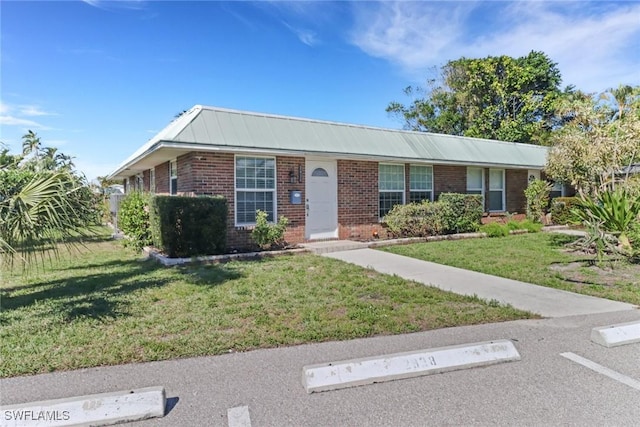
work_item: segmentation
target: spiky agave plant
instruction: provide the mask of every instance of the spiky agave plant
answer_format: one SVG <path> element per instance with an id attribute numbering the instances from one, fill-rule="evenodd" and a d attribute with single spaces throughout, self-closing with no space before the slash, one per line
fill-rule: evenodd
<path id="1" fill-rule="evenodd" d="M 599 256 L 603 255 L 601 251 L 610 246 L 610 236 L 615 237 L 618 242 L 619 252 L 627 256 L 633 254 L 633 249 L 630 235 L 640 216 L 640 197 L 634 196 L 624 188 L 617 188 L 613 190 L 604 191 L 595 196 L 581 196 L 579 206 L 573 211 L 587 228 L 590 236 L 589 241 L 596 244 Z"/>

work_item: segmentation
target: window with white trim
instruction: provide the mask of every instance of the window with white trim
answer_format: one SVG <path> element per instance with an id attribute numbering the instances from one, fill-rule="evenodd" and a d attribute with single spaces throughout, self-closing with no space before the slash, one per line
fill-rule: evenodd
<path id="1" fill-rule="evenodd" d="M 177 194 L 178 182 L 177 160 L 174 160 L 170 162 L 170 194 L 173 195 Z"/>
<path id="2" fill-rule="evenodd" d="M 155 168 L 151 168 L 150 170 L 149 168 L 149 190 L 151 193 L 155 193 L 156 189 L 155 182 Z"/>
<path id="3" fill-rule="evenodd" d="M 484 169 L 475 167 L 467 167 L 467 194 L 479 194 L 484 195 Z"/>
<path id="4" fill-rule="evenodd" d="M 236 156 L 235 161 L 235 184 L 236 202 L 235 207 L 236 225 L 248 225 L 255 224 L 256 216 L 256 210 L 261 210 L 266 212 L 268 221 L 273 222 L 276 217 L 276 181 L 275 158 L 258 157 Z"/>
<path id="5" fill-rule="evenodd" d="M 382 219 L 396 204 L 404 204 L 405 190 L 405 186 L 404 165 L 390 164 L 379 164 L 379 218 Z"/>
<path id="6" fill-rule="evenodd" d="M 490 169 L 489 174 L 489 211 L 505 211 L 505 169 Z"/>
<path id="7" fill-rule="evenodd" d="M 433 170 L 432 166 L 414 165 L 410 165 L 410 183 L 409 202 L 420 202 L 424 200 L 433 201 Z"/>

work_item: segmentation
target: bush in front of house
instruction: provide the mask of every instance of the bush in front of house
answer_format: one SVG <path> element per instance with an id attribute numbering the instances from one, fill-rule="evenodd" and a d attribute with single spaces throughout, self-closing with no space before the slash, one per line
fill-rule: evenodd
<path id="1" fill-rule="evenodd" d="M 549 183 L 543 180 L 536 179 L 530 182 L 524 192 L 526 199 L 526 215 L 528 220 L 535 222 L 541 223 L 547 207 L 549 203 L 549 197 L 552 187 Z"/>
<path id="2" fill-rule="evenodd" d="M 438 200 L 443 205 L 442 218 L 445 234 L 474 232 L 479 230 L 481 223 L 483 212 L 483 200 L 481 195 L 473 194 L 445 193 L 441 193 Z"/>
<path id="3" fill-rule="evenodd" d="M 443 205 L 438 202 L 424 201 L 420 203 L 411 203 L 404 205 L 395 205 L 384 218 L 383 221 L 386 225 L 389 232 L 393 235 L 399 237 L 423 237 L 443 234 L 444 228 L 442 217 Z"/>
<path id="4" fill-rule="evenodd" d="M 489 237 L 504 237 L 509 235 L 510 228 L 508 225 L 495 222 L 491 222 L 486 224 L 485 224 L 480 227 L 480 231 L 484 233 Z"/>
<path id="5" fill-rule="evenodd" d="M 550 212 L 551 212 L 551 220 L 553 224 L 562 225 L 580 223 L 580 219 L 575 213 L 573 209 L 581 205 L 578 197 L 557 197 L 552 200 Z"/>
<path id="6" fill-rule="evenodd" d="M 170 257 L 190 257 L 200 255 L 212 255 L 224 253 L 226 247 L 227 221 L 228 208 L 226 199 L 220 196 L 208 197 L 155 196 L 152 201 L 150 210 L 151 220 L 151 233 L 154 245 Z"/>
<path id="7" fill-rule="evenodd" d="M 285 245 L 284 236 L 288 223 L 288 219 L 282 215 L 276 224 L 270 224 L 268 221 L 268 215 L 265 211 L 257 210 L 256 213 L 256 225 L 252 231 L 251 236 L 255 243 L 262 249 L 270 249 L 276 247 L 281 247 Z"/>
<path id="8" fill-rule="evenodd" d="M 396 237 L 423 237 L 437 235 L 471 232 L 477 231 L 480 225 L 483 211 L 482 206 L 482 197 L 478 195 L 473 195 L 450 193 L 440 194 L 439 200 L 435 202 L 424 201 L 420 203 L 412 203 L 405 205 L 395 205 L 392 209 L 383 219 L 389 232 Z"/>
<path id="9" fill-rule="evenodd" d="M 526 219 L 526 220 L 519 222 L 519 229 L 522 230 L 526 230 L 530 233 L 536 233 L 541 231 L 543 227 L 543 224 Z"/>
<path id="10" fill-rule="evenodd" d="M 121 201 L 118 212 L 118 228 L 125 234 L 124 245 L 139 250 L 152 243 L 149 226 L 150 222 L 149 209 L 150 197 L 148 194 L 140 192 L 133 192 L 126 195 Z"/>

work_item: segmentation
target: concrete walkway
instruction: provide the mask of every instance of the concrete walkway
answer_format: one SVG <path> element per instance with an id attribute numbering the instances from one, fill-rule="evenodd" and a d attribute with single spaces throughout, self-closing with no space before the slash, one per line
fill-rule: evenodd
<path id="1" fill-rule="evenodd" d="M 602 313 L 636 309 L 634 305 L 574 293 L 536 285 L 424 261 L 390 253 L 371 249 L 358 249 L 345 251 L 326 253 L 322 256 L 330 257 L 375 270 L 382 273 L 391 274 L 449 291 L 465 295 L 474 295 L 487 300 L 496 300 L 514 307 L 536 313 L 546 317 L 558 317 Z"/>

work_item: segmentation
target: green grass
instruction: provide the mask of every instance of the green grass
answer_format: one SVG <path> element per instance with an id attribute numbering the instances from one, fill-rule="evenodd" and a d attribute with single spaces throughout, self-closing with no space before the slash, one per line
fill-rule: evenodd
<path id="1" fill-rule="evenodd" d="M 292 255 L 260 260 L 175 268 L 164 268 L 151 261 L 145 261 L 109 239 L 93 238 L 84 252 L 67 254 L 63 248 L 59 260 L 23 275 L 19 272 L 5 272 L 0 289 L 0 376 L 4 377 L 86 367 L 216 354 L 313 342 L 412 332 L 452 326 L 534 317 L 527 313 L 474 298 L 460 296 L 330 259 L 309 255 Z"/>
<path id="2" fill-rule="evenodd" d="M 535 233 L 495 238 L 434 242 L 388 247 L 381 250 L 415 258 L 541 285 L 640 305 L 640 265 L 622 262 L 609 263 L 604 266 L 594 265 L 592 256 L 567 251 L 565 245 L 574 241 L 577 237 L 551 233 Z"/>

